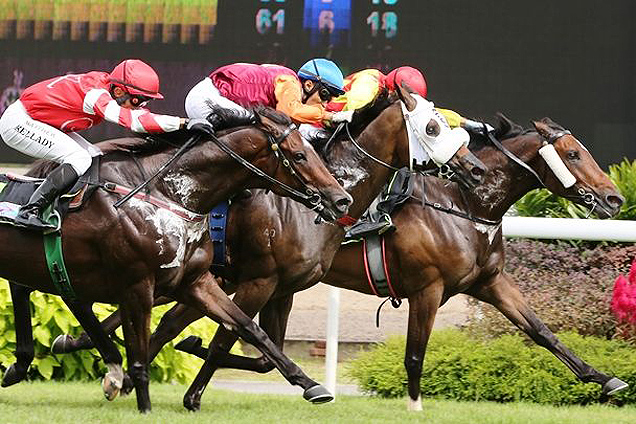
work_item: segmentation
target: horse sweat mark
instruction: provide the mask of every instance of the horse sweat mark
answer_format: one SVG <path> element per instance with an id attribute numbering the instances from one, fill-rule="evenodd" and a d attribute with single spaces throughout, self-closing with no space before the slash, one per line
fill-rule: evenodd
<path id="1" fill-rule="evenodd" d="M 491 210 L 505 200 L 508 191 L 504 188 L 507 184 L 508 178 L 504 172 L 500 170 L 493 170 L 491 176 L 483 183 L 474 189 L 474 193 L 481 199 L 483 206 Z"/>
<path id="2" fill-rule="evenodd" d="M 198 191 L 198 185 L 196 181 L 187 175 L 176 173 L 169 173 L 164 179 L 164 181 L 172 192 L 182 200 L 183 205 L 187 207 L 192 194 Z"/>
<path id="3" fill-rule="evenodd" d="M 160 266 L 162 268 L 168 268 L 177 267 L 181 265 L 184 259 L 187 245 L 193 242 L 200 240 L 207 230 L 207 220 L 196 222 L 192 222 L 184 220 L 174 213 L 166 209 L 157 208 L 156 211 L 154 206 L 140 200 L 134 198 L 129 200 L 130 206 L 137 209 L 145 216 L 145 220 L 153 224 L 159 237 L 156 242 L 159 247 L 159 255 L 166 253 L 174 252 L 174 257 L 171 261 Z"/>
<path id="4" fill-rule="evenodd" d="M 492 244 L 494 238 L 498 231 L 501 226 L 501 224 L 493 225 L 489 225 L 477 223 L 474 223 L 474 226 L 477 231 L 487 235 L 488 236 L 489 244 Z"/>

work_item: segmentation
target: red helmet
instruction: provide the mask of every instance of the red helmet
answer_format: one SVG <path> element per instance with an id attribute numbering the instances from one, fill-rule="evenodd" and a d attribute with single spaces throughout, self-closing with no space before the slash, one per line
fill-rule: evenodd
<path id="1" fill-rule="evenodd" d="M 412 67 L 404 66 L 393 70 L 386 76 L 385 83 L 386 87 L 390 90 L 395 90 L 397 85 L 404 83 L 414 90 L 418 94 L 425 98 L 427 94 L 427 86 L 425 78 L 420 71 Z"/>
<path id="2" fill-rule="evenodd" d="M 147 64 L 140 60 L 134 59 L 128 59 L 117 65 L 110 74 L 109 81 L 114 85 L 122 87 L 125 91 L 132 95 L 138 95 L 150 98 L 159 99 L 164 99 L 163 95 L 159 93 L 159 78 L 155 71 Z"/>

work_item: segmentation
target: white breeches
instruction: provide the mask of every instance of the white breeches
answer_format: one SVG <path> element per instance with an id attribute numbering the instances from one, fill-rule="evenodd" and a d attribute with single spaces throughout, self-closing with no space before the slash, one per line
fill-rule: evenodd
<path id="1" fill-rule="evenodd" d="M 189 118 L 207 118 L 215 107 L 235 110 L 245 112 L 244 108 L 236 103 L 222 96 L 217 88 L 213 84 L 210 78 L 208 76 L 192 88 L 187 95 L 185 101 L 185 109 L 186 113 Z"/>
<path id="2" fill-rule="evenodd" d="M 32 119 L 27 113 L 19 99 L 7 108 L 0 118 L 0 136 L 7 145 L 27 155 L 38 158 L 50 160 L 60 163 L 69 163 L 80 176 L 90 167 L 92 161 L 91 154 L 86 150 L 92 148 L 98 150 L 76 133 L 65 133 L 45 123 Z"/>

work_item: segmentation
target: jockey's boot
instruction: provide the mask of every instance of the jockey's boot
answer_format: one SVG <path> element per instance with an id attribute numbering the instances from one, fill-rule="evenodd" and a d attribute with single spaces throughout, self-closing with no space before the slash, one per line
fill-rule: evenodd
<path id="1" fill-rule="evenodd" d="M 256 123 L 256 117 L 253 112 L 246 110 L 225 109 L 215 108 L 213 112 L 209 114 L 206 118 L 213 127 L 215 131 L 232 127 L 250 125 Z"/>
<path id="2" fill-rule="evenodd" d="M 79 176 L 70 164 L 61 164 L 51 172 L 35 191 L 31 196 L 27 204 L 21 206 L 15 219 L 15 222 L 28 228 L 34 230 L 42 231 L 55 229 L 55 227 L 42 219 L 42 213 L 58 196 L 65 193 L 77 180 Z"/>
<path id="3" fill-rule="evenodd" d="M 346 237 L 352 239 L 374 235 L 380 235 L 394 231 L 395 227 L 389 215 L 383 213 L 378 220 L 370 221 L 362 221 L 356 224 L 347 232 Z"/>

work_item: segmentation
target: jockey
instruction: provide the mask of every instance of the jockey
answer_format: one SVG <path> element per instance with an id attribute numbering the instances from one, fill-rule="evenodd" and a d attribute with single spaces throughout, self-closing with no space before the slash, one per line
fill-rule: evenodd
<path id="1" fill-rule="evenodd" d="M 345 94 L 335 99 L 326 106 L 328 111 L 352 111 L 359 109 L 373 101 L 383 87 L 392 92 L 403 83 L 407 85 L 419 95 L 425 99 L 427 95 L 427 83 L 421 72 L 413 67 L 404 66 L 394 69 L 385 76 L 377 69 L 366 69 L 355 73 L 347 77 L 344 81 Z M 470 120 L 449 109 L 436 108 L 446 119 L 451 128 L 462 127 L 469 131 L 479 132 L 483 130 L 483 124 L 479 122 Z"/>
<path id="2" fill-rule="evenodd" d="M 187 119 L 178 117 L 154 114 L 143 108 L 150 100 L 164 98 L 159 92 L 159 79 L 155 71 L 148 65 L 140 60 L 128 59 L 116 66 L 111 73 L 95 71 L 82 74 L 69 74 L 40 82 L 26 88 L 18 100 L 9 106 L 0 118 L 0 135 L 7 145 L 25 154 L 38 158 L 51 160 L 61 164 L 50 173 L 29 199 L 28 203 L 21 207 L 14 221 L 31 229 L 45 230 L 54 228 L 40 217 L 42 213 L 60 194 L 65 193 L 91 165 L 92 156 L 99 154 L 98 150 L 75 132 L 89 128 L 105 120 L 128 128 L 137 133 L 161 133 L 174 131 L 186 127 Z"/>
<path id="3" fill-rule="evenodd" d="M 351 113 L 335 113 L 326 111 L 325 104 L 334 97 L 344 94 L 342 73 L 335 63 L 327 59 L 317 58 L 305 63 L 297 73 L 283 66 L 268 64 L 261 65 L 244 63 L 231 64 L 217 69 L 191 89 L 185 100 L 185 109 L 189 118 L 206 118 L 217 129 L 224 124 L 224 114 L 214 113 L 218 110 L 233 111 L 235 116 L 243 117 L 249 120 L 252 114 L 244 108 L 259 105 L 269 106 L 287 114 L 296 123 L 319 124 L 325 122 L 340 122 L 351 119 Z"/>

